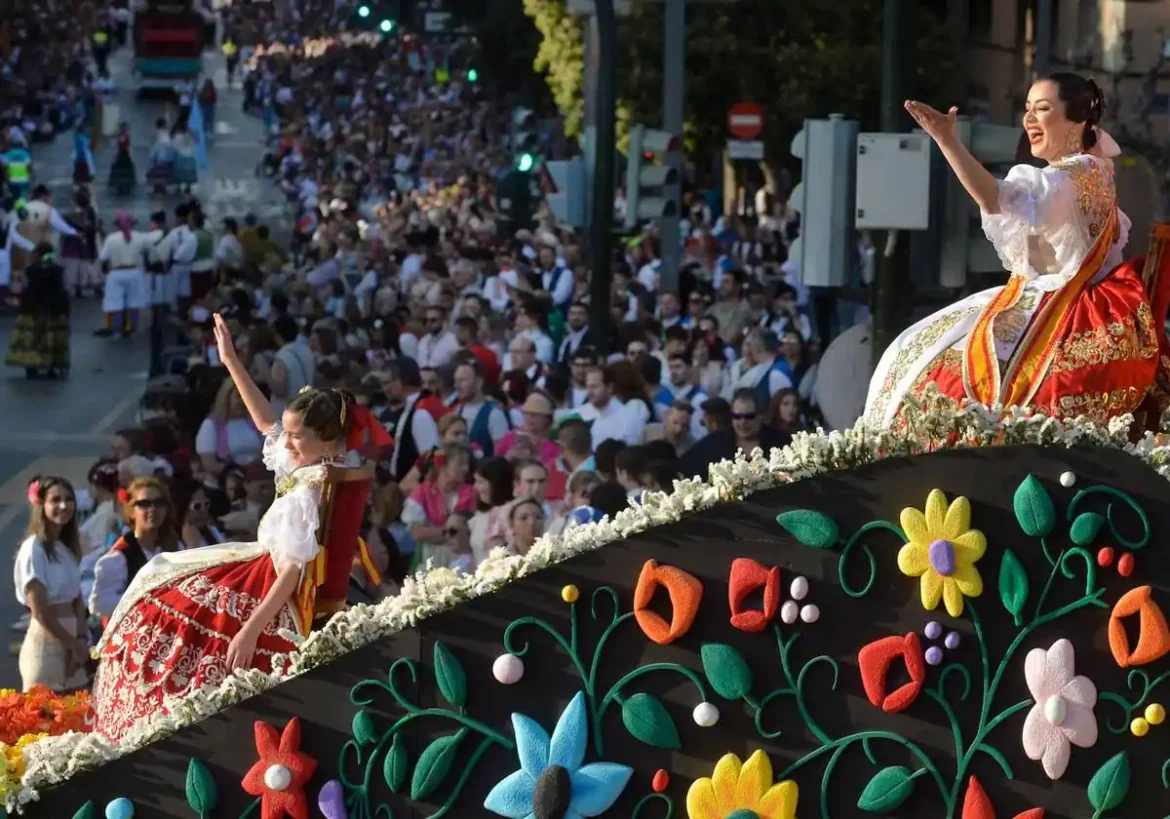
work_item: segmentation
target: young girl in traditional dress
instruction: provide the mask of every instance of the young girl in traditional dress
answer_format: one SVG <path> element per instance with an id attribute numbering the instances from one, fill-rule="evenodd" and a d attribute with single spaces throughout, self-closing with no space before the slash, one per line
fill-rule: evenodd
<path id="1" fill-rule="evenodd" d="M 130 194 L 136 185 L 136 172 L 131 153 L 131 141 L 128 124 L 122 122 L 117 140 L 116 155 L 111 169 L 109 181 L 110 186 L 117 195 L 125 196 Z"/>
<path id="2" fill-rule="evenodd" d="M 162 193 L 172 184 L 174 172 L 175 151 L 171 135 L 167 128 L 165 119 L 160 118 L 156 122 L 155 142 L 152 147 L 147 177 L 148 182 L 157 193 Z"/>
<path id="3" fill-rule="evenodd" d="M 176 128 L 172 133 L 172 140 L 175 152 L 173 169 L 172 182 L 178 189 L 180 193 L 189 192 L 198 180 L 198 171 L 195 144 L 192 134 L 188 130 Z"/>
<path id="4" fill-rule="evenodd" d="M 251 668 L 271 672 L 273 656 L 294 650 L 294 644 L 280 634 L 282 629 L 305 636 L 311 623 L 315 599 L 314 573 L 304 571 L 318 556 L 319 503 L 329 464 L 360 466 L 356 451 L 367 432 L 374 444 L 389 443 L 389 436 L 347 392 L 307 388 L 289 402 L 279 420 L 240 360 L 225 321 L 217 313 L 214 331 L 221 360 L 233 379 L 257 428 L 266 431 L 263 460 L 275 474 L 278 496 L 260 522 L 257 542 L 227 544 L 158 555 L 140 570 L 117 607 L 99 645 L 100 665 L 94 691 L 97 732 L 116 742 L 140 719 L 168 711 L 168 703 L 198 690 L 219 685 L 236 669 Z"/>

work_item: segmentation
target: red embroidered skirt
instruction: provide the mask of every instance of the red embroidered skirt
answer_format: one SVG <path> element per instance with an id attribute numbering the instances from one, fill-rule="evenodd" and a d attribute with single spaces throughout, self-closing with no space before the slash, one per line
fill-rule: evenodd
<path id="1" fill-rule="evenodd" d="M 1118 415 L 1136 411 L 1149 393 L 1157 399 L 1154 403 L 1163 410 L 1167 404 L 1159 386 L 1170 372 L 1170 362 L 1161 359 L 1159 347 L 1163 332 L 1155 321 L 1141 276 L 1140 262 L 1125 262 L 1096 284 L 1088 285 L 1072 307 L 1071 321 L 1057 345 L 1056 354 L 1030 406 L 1053 418 L 1070 419 L 1083 415 L 1101 424 Z M 928 383 L 935 383 L 940 394 L 960 402 L 965 396 L 961 349 L 951 348 L 936 356 L 911 389 L 913 395 L 920 396 Z M 1045 302 L 1055 294 L 1046 293 Z"/>
<path id="2" fill-rule="evenodd" d="M 229 643 L 260 604 L 277 577 L 271 558 L 265 553 L 247 560 L 230 562 L 182 575 L 147 592 L 121 619 L 110 624 L 101 653 L 92 701 L 96 717 L 95 731 L 116 742 L 140 719 L 168 709 L 168 700 L 221 684 L 229 675 L 226 659 Z M 253 667 L 270 673 L 273 655 L 292 651 L 295 644 L 277 634 L 279 630 L 297 631 L 297 621 L 290 606 L 283 607 L 279 615 L 262 631 L 253 660 Z"/>

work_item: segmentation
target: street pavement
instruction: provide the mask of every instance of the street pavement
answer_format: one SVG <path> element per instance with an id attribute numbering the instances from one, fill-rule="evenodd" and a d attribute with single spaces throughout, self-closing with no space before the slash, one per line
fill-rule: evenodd
<path id="1" fill-rule="evenodd" d="M 68 379 L 57 381 L 27 381 L 22 370 L 0 367 L 0 645 L 0 688 L 21 686 L 16 655 L 22 635 L 8 628 L 23 612 L 15 600 L 11 574 L 13 557 L 28 523 L 26 487 L 33 476 L 52 474 L 67 478 L 79 489 L 84 488 L 87 470 L 97 458 L 107 453 L 113 432 L 135 424 L 147 374 L 148 354 L 146 333 L 132 339 L 98 339 L 91 334 L 102 322 L 99 298 L 74 299 L 71 323 L 72 368 Z M 271 224 L 282 214 L 282 198 L 271 183 L 253 174 L 264 152 L 263 129 L 258 119 L 242 114 L 240 89 L 225 89 L 222 60 L 208 52 L 206 59 L 219 87 L 219 132 L 209 144 L 209 167 L 196 191 L 212 219 L 252 212 Z M 122 118 L 130 125 L 134 159 L 141 183 L 147 168 L 155 120 L 168 109 L 164 100 L 136 100 L 131 73 L 131 55 L 125 49 L 111 57 L 112 74 L 118 85 Z M 141 185 L 133 197 L 118 198 L 104 186 L 113 157 L 113 146 L 107 138 L 96 155 L 98 184 L 94 186 L 99 214 L 109 227 L 115 209 L 124 208 L 134 214 L 144 228 L 150 213 L 163 207 L 172 212 L 178 197 L 156 197 Z M 64 132 L 50 145 L 34 147 L 34 181 L 49 184 L 58 208 L 66 210 L 71 190 L 72 135 Z M 7 349 L 14 319 L 9 316 L 0 318 L 0 356 Z"/>

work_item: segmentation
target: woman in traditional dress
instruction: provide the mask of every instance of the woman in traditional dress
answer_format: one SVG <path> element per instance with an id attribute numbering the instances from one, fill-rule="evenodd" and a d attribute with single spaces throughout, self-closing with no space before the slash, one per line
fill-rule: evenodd
<path id="1" fill-rule="evenodd" d="M 168 709 L 168 701 L 223 682 L 235 669 L 250 668 L 271 671 L 273 657 L 296 647 L 280 631 L 306 635 L 314 610 L 317 571 L 304 571 L 312 563 L 320 568 L 317 534 L 321 493 L 328 464 L 357 465 L 357 450 L 367 432 L 374 443 L 389 443 L 389 437 L 348 392 L 307 388 L 290 401 L 279 420 L 239 359 L 226 323 L 218 313 L 215 318 L 215 334 L 221 360 L 238 387 L 257 428 L 265 430 L 264 464 L 275 472 L 278 496 L 259 524 L 258 542 L 226 544 L 158 555 L 139 571 L 112 616 L 98 648 L 100 664 L 93 697 L 97 732 L 116 742 L 139 720 Z"/>
<path id="2" fill-rule="evenodd" d="M 191 188 L 197 183 L 198 171 L 194 137 L 188 130 L 176 128 L 172 133 L 172 140 L 175 152 L 172 179 L 172 183 L 178 188 L 180 193 L 190 192 Z"/>
<path id="3" fill-rule="evenodd" d="M 131 153 L 131 141 L 128 124 L 122 122 L 117 139 L 116 154 L 110 172 L 109 183 L 116 195 L 126 196 L 130 194 L 136 185 L 136 172 Z"/>
<path id="4" fill-rule="evenodd" d="M 73 161 L 73 169 L 72 178 L 75 185 L 83 185 L 91 183 L 95 177 L 95 169 L 90 134 L 86 132 L 84 123 L 75 130 Z"/>
<path id="5" fill-rule="evenodd" d="M 70 300 L 65 284 L 63 268 L 55 261 L 52 245 L 46 241 L 36 246 L 35 261 L 24 271 L 25 288 L 21 295 L 18 315 L 5 360 L 9 366 L 23 367 L 29 379 L 38 377 L 43 373 L 50 378 L 66 373 L 70 365 Z"/>
<path id="6" fill-rule="evenodd" d="M 175 151 L 171 135 L 167 128 L 165 119 L 160 118 L 156 122 L 155 142 L 152 147 L 147 175 L 148 184 L 158 193 L 163 193 L 173 183 Z"/>
<path id="7" fill-rule="evenodd" d="M 941 395 L 959 402 L 966 398 L 988 406 L 1027 406 L 1055 418 L 1087 417 L 1099 423 L 1141 409 L 1156 423 L 1168 401 L 1170 360 L 1163 323 L 1168 310 L 1167 278 L 1160 275 L 1163 255 L 1151 252 L 1151 264 L 1122 260 L 1131 224 L 1117 204 L 1112 158 L 1120 152 L 1115 142 L 1097 126 L 1103 114 L 1104 96 L 1093 81 L 1071 73 L 1058 73 L 1032 84 L 1022 120 L 1034 156 L 1047 166 L 1018 165 L 1000 182 L 981 165 L 955 133 L 957 108 L 943 114 L 920 102 L 906 102 L 907 111 L 934 140 L 981 212 L 983 228 L 1011 275 L 1006 285 L 976 293 L 908 328 L 884 354 L 870 385 L 865 419 L 881 427 L 904 423 L 904 406 L 934 383 Z"/>

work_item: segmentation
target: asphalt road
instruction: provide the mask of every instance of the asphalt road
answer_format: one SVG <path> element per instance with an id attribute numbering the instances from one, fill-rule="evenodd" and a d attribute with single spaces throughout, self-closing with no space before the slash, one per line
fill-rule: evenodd
<path id="1" fill-rule="evenodd" d="M 15 600 L 11 574 L 12 559 L 27 524 L 26 488 L 32 476 L 50 474 L 65 476 L 81 489 L 88 469 L 99 456 L 107 453 L 113 431 L 136 424 L 138 407 L 146 379 L 148 353 L 145 333 L 131 340 L 94 338 L 92 331 L 102 323 L 99 299 L 89 298 L 73 301 L 71 336 L 72 369 L 67 381 L 27 381 L 22 370 L 0 367 L 0 556 L 0 649 L 0 688 L 20 686 L 16 655 L 22 635 L 8 628 L 23 612 Z M 263 134 L 259 120 L 242 114 L 240 90 L 226 89 L 221 60 L 209 53 L 206 59 L 219 88 L 218 132 L 209 145 L 209 162 L 196 191 L 212 219 L 255 213 L 267 222 L 278 220 L 283 201 L 270 182 L 253 175 L 263 153 Z M 165 100 L 137 100 L 130 71 L 131 56 L 124 50 L 111 57 L 111 70 L 117 83 L 122 119 L 130 125 L 134 158 L 141 183 L 147 167 L 155 120 L 168 110 Z M 104 189 L 114 151 L 107 139 L 96 156 L 98 182 L 94 187 L 100 216 L 109 223 L 115 210 L 124 207 L 144 223 L 152 211 L 177 205 L 176 197 L 155 197 L 141 186 L 132 197 L 120 198 Z M 50 145 L 34 147 L 34 181 L 50 185 L 57 206 L 65 209 L 71 192 L 72 135 L 62 134 Z M 0 316 L 0 356 L 7 347 L 14 319 Z"/>

